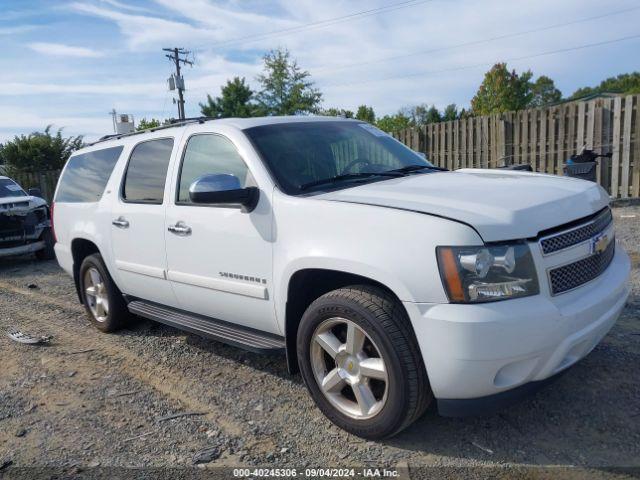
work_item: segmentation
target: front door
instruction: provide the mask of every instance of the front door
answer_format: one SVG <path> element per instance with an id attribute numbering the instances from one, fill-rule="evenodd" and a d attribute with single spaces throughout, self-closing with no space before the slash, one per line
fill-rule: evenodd
<path id="1" fill-rule="evenodd" d="M 255 185 L 252 175 L 233 143 L 223 135 L 203 133 L 193 135 L 186 140 L 181 165 L 176 169 L 174 194 L 167 206 L 166 221 L 167 275 L 172 284 L 181 309 L 273 333 L 280 334 L 276 324 L 272 295 L 272 249 L 271 245 L 272 215 L 270 203 L 263 192 L 256 208 L 248 214 L 238 205 L 196 205 L 189 200 L 189 187 L 194 180 L 205 174 L 234 174 L 243 186 Z"/>
<path id="2" fill-rule="evenodd" d="M 177 303 L 170 284 L 166 278 L 165 229 L 165 219 L 167 175 L 174 144 L 173 138 L 159 138 L 138 143 L 132 150 L 118 197 L 112 208 L 111 225 L 112 246 L 119 286 L 123 293 L 146 300 L 173 306 Z"/>

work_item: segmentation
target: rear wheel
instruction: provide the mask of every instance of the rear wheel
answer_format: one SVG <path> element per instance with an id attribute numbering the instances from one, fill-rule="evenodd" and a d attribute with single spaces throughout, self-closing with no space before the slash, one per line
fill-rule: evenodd
<path id="1" fill-rule="evenodd" d="M 298 332 L 298 359 L 302 375 L 314 400 L 322 412 L 338 426 L 361 437 L 373 439 L 394 435 L 409 425 L 423 413 L 431 400 L 431 394 L 422 360 L 404 308 L 396 299 L 383 290 L 369 286 L 353 286 L 329 292 L 312 303 L 303 316 Z"/>
<path id="2" fill-rule="evenodd" d="M 121 293 L 110 276 L 103 262 L 101 255 L 96 253 L 88 256 L 82 262 L 79 273 L 80 289 L 84 305 L 91 322 L 100 330 L 104 332 L 112 332 L 124 326 L 129 321 L 131 316 Z"/>

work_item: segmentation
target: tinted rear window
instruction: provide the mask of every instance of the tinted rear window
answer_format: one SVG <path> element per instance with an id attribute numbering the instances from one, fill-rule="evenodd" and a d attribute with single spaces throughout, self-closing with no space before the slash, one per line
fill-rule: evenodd
<path id="1" fill-rule="evenodd" d="M 84 202 L 95 202 L 99 201 L 114 167 L 123 149 L 123 145 L 72 156 L 69 160 L 61 178 L 55 200 L 57 202 L 69 202 L 73 203 Z"/>
<path id="2" fill-rule="evenodd" d="M 167 172 L 173 146 L 173 139 L 168 138 L 148 141 L 137 144 L 131 155 L 128 166 L 122 191 L 122 196 L 125 201 L 130 202 L 162 204 Z"/>

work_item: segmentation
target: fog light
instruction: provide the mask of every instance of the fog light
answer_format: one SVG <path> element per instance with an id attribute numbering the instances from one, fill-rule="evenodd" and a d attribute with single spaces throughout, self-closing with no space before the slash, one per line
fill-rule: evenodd
<path id="1" fill-rule="evenodd" d="M 531 280 L 517 280 L 499 283 L 475 283 L 470 285 L 468 289 L 469 296 L 471 300 L 488 299 L 497 299 L 503 297 L 510 297 L 525 293 L 526 291 L 525 285 Z"/>

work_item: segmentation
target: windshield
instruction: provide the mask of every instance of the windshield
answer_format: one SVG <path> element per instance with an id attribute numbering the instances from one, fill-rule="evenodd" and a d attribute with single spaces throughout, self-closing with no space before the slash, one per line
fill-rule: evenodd
<path id="1" fill-rule="evenodd" d="M 0 198 L 17 197 L 27 196 L 27 195 L 18 184 L 9 179 L 0 179 Z"/>
<path id="2" fill-rule="evenodd" d="M 432 166 L 429 162 L 386 133 L 368 124 L 348 121 L 317 121 L 294 123 L 265 125 L 244 130 L 252 141 L 280 186 L 286 193 L 294 195 L 320 189 L 344 188 L 365 182 L 384 180 L 396 175 L 383 174 L 409 166 L 428 167 Z"/>

